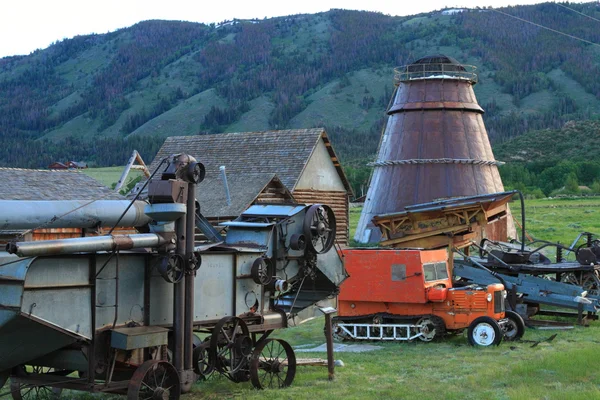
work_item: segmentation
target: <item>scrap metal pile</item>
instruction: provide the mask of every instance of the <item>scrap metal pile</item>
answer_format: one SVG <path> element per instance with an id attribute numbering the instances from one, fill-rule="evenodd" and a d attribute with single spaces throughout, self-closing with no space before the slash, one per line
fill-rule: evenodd
<path id="1" fill-rule="evenodd" d="M 338 287 L 346 276 L 342 261 L 332 246 L 335 235 L 335 220 L 329 207 L 322 205 L 255 205 L 227 225 L 227 236 L 223 238 L 196 212 L 195 189 L 205 176 L 203 166 L 189 155 L 173 156 L 159 176 L 148 181 L 149 202 L 94 201 L 81 206 L 80 202 L 1 202 L 0 225 L 5 229 L 28 229 L 50 220 L 52 227 L 136 226 L 143 233 L 128 235 L 112 235 L 48 241 L 10 243 L 0 265 L 0 388 L 10 378 L 10 393 L 14 399 L 39 398 L 43 393 L 58 394 L 64 388 L 86 391 L 126 394 L 128 399 L 176 399 L 199 379 L 213 372 L 221 374 L 235 382 L 251 381 L 256 388 L 285 387 L 292 383 L 296 370 L 295 354 L 287 342 L 269 337 L 275 330 L 299 324 L 321 314 L 320 307 L 336 306 Z M 198 245 L 193 240 L 196 225 L 215 241 Z M 201 342 L 193 332 L 204 334 L 205 340 Z M 56 207 L 67 212 L 56 213 Z"/>
<path id="2" fill-rule="evenodd" d="M 335 330 L 338 338 L 356 340 L 431 340 L 449 331 L 467 330 L 470 344 L 485 346 L 499 343 L 501 339 L 516 340 L 524 334 L 525 323 L 533 325 L 542 323 L 529 318 L 536 314 L 576 316 L 581 323 L 586 319 L 597 319 L 597 312 L 600 308 L 600 242 L 588 233 L 583 234 L 569 247 L 543 241 L 534 242 L 527 246 L 520 242 L 509 243 L 486 240 L 479 244 L 475 239 L 488 224 L 506 216 L 507 204 L 516 192 L 506 192 L 449 199 L 406 207 L 402 212 L 375 216 L 372 223 L 381 229 L 382 247 L 345 250 L 346 267 L 351 277 L 342 285 L 339 309 Z M 550 248 L 556 248 L 557 262 L 552 263 L 541 251 Z M 577 262 L 563 261 L 568 252 L 575 253 Z M 479 251 L 478 257 L 468 255 L 471 247 Z M 560 311 L 543 309 L 544 305 L 564 309 Z M 525 230 L 523 213 L 523 238 Z M 583 237 L 584 243 L 577 245 Z"/>

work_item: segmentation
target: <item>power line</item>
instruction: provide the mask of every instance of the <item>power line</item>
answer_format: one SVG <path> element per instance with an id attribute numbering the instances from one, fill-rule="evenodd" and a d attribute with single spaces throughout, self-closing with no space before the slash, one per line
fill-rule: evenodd
<path id="1" fill-rule="evenodd" d="M 518 20 L 523 22 L 528 23 L 543 29 L 574 39 L 579 41 L 597 46 L 600 46 L 600 44 L 583 39 L 576 36 L 565 33 L 533 22 L 513 15 L 492 8 L 491 10 L 498 13 Z"/>
<path id="2" fill-rule="evenodd" d="M 571 8 L 559 3 L 554 3 L 557 5 L 564 8 L 569 10 L 586 17 L 589 18 L 598 22 L 600 22 L 600 19 L 595 18 Z"/>

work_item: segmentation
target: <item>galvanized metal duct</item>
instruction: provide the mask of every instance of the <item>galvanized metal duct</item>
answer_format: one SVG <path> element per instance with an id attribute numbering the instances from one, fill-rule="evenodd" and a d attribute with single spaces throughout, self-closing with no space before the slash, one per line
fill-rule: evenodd
<path id="1" fill-rule="evenodd" d="M 129 205 L 131 201 L 123 200 L 100 200 L 92 201 L 86 200 L 40 201 L 0 200 L 0 230 L 32 229 L 41 228 L 90 228 L 98 226 L 106 226 L 111 227 L 115 225 L 121 215 Z M 148 224 L 152 220 L 144 214 L 144 206 L 148 203 L 141 201 L 136 201 L 119 222 L 119 226 L 136 227 Z"/>
<path id="2" fill-rule="evenodd" d="M 6 252 L 23 257 L 49 255 L 72 254 L 76 253 L 121 250 L 126 250 L 136 248 L 141 248 L 156 247 L 166 243 L 166 239 L 157 234 L 147 234 L 119 235 L 75 238 L 58 240 L 40 241 L 9 243 L 6 247 Z"/>

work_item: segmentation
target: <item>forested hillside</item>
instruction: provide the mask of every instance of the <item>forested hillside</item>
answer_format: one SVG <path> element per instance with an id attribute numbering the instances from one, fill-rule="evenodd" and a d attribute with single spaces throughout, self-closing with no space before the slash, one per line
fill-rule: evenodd
<path id="1" fill-rule="evenodd" d="M 373 159 L 385 117 L 385 111 L 394 90 L 392 69 L 426 55 L 442 53 L 478 67 L 480 81 L 474 88 L 480 104 L 486 109 L 485 122 L 494 145 L 533 130 L 562 127 L 567 121 L 596 119 L 600 113 L 600 47 L 551 32 L 504 15 L 509 14 L 594 43 L 600 43 L 600 23 L 552 2 L 538 5 L 472 10 L 448 15 L 438 12 L 407 17 L 395 17 L 369 12 L 334 10 L 318 14 L 206 25 L 186 22 L 148 21 L 108 34 L 82 36 L 64 40 L 29 55 L 0 59 L 0 166 L 44 167 L 53 161 L 70 159 L 83 160 L 99 166 L 124 164 L 134 147 L 149 162 L 166 136 L 325 126 L 357 190 L 369 174 L 364 164 Z M 565 4 L 577 11 L 600 20 L 600 7 L 597 3 Z"/>

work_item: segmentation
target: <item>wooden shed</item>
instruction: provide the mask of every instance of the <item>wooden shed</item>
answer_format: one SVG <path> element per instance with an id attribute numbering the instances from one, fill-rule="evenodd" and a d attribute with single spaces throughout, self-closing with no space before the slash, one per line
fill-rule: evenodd
<path id="1" fill-rule="evenodd" d="M 214 225 L 218 225 L 222 222 L 235 219 L 252 204 L 294 203 L 294 197 L 278 178 L 275 174 L 271 173 L 262 174 L 258 173 L 243 174 L 226 172 L 226 178 L 229 195 L 228 200 L 224 179 L 220 176 L 214 175 L 208 176 L 196 189 L 196 199 L 200 202 L 202 214 Z"/>
<path id="2" fill-rule="evenodd" d="M 161 160 L 174 154 L 183 153 L 191 154 L 205 165 L 207 180 L 218 178 L 220 166 L 225 166 L 227 175 L 244 177 L 256 174 L 276 174 L 281 182 L 292 194 L 296 202 L 306 204 L 322 203 L 331 206 L 337 219 L 337 241 L 343 245 L 348 244 L 348 219 L 349 198 L 352 194 L 350 185 L 324 129 L 316 128 L 312 129 L 285 130 L 257 132 L 210 134 L 191 136 L 178 136 L 168 137 L 150 165 L 150 171 L 155 171 Z M 207 185 L 203 182 L 199 186 L 200 192 Z M 210 206 L 201 200 L 202 209 Z M 202 212 L 208 219 L 212 215 Z M 233 194 L 235 189 L 229 189 Z"/>
<path id="3" fill-rule="evenodd" d="M 108 200 L 126 200 L 121 194 L 116 193 L 93 178 L 75 170 L 43 170 L 8 168 L 0 168 L 0 200 L 97 200 L 101 199 Z M 46 229 L 41 226 L 38 230 L 0 231 L 0 244 L 16 239 L 25 240 L 43 240 L 60 239 L 85 236 L 92 232 L 85 232 L 79 228 L 58 228 Z"/>

